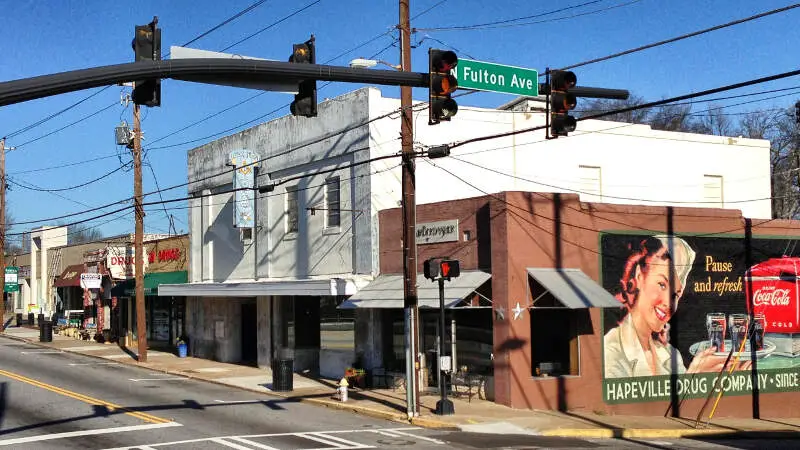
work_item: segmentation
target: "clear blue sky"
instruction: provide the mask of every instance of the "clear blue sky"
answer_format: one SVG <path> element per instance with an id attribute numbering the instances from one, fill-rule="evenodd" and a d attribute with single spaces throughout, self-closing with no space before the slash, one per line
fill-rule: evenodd
<path id="1" fill-rule="evenodd" d="M 426 71 L 428 47 L 453 48 L 463 57 L 539 69 L 565 66 L 792 4 L 789 0 L 598 0 L 539 1 L 535 0 L 410 0 L 412 17 L 440 3 L 411 22 L 417 29 L 478 24 L 540 14 L 584 3 L 590 4 L 526 20 L 526 25 L 453 31 L 418 30 L 413 38 L 413 71 Z M 3 35 L 0 41 L 0 81 L 132 61 L 131 41 L 135 24 L 146 24 L 157 14 L 163 37 L 163 54 L 172 45 L 181 45 L 252 4 L 257 0 L 191 0 L 116 2 L 102 0 L 64 1 L 2 0 Z M 120 170 L 84 187 L 51 193 L 32 190 L 17 184 L 51 190 L 75 187 L 110 173 L 132 159 L 125 149 L 115 146 L 113 129 L 121 120 L 132 121 L 131 110 L 118 103 L 123 88 L 113 86 L 65 113 L 8 140 L 7 145 L 19 147 L 7 154 L 7 169 L 11 185 L 7 205 L 17 223 L 91 210 L 91 214 L 64 219 L 65 223 L 104 213 L 96 207 L 132 196 L 132 170 Z M 797 69 L 800 8 L 657 48 L 576 69 L 580 85 L 625 88 L 649 101 Z M 227 52 L 285 61 L 293 44 L 316 34 L 318 62 L 323 62 L 376 36 L 386 34 L 330 63 L 344 66 L 353 58 L 375 55 L 396 64 L 399 50 L 392 44 L 396 33 L 391 31 L 399 17 L 397 0 L 270 0 L 191 45 L 195 48 L 218 51 L 313 2 L 313 6 L 232 48 Z M 257 91 L 165 80 L 162 85 L 162 107 L 143 110 L 147 164 L 144 170 L 144 193 L 163 188 L 186 183 L 186 151 L 211 140 L 206 137 L 257 118 L 291 101 L 288 94 L 267 93 L 200 124 L 174 134 L 187 125 L 254 95 Z M 9 135 L 96 92 L 98 88 L 0 108 L 0 136 Z M 84 225 L 97 226 L 106 236 L 133 231 L 133 214 L 111 215 Z M 461 98 L 460 105 L 495 107 L 514 97 L 482 93 Z M 167 232 L 169 227 L 164 210 L 151 208 L 145 221 L 147 232 Z M 747 109 L 787 107 L 800 98 L 799 93 L 748 105 Z M 188 231 L 185 203 L 166 205 L 178 231 Z M 319 101 L 360 87 L 352 84 L 333 84 L 319 91 Z M 742 93 L 800 85 L 800 79 L 792 78 L 734 92 Z M 186 196 L 185 187 L 163 192 L 164 199 Z M 11 232 L 25 231 L 44 223 L 17 225 Z M 381 88 L 386 96 L 399 96 L 398 87 Z M 425 89 L 415 89 L 414 98 L 426 99 Z M 72 126 L 68 125 L 93 113 L 97 114 Z M 289 113 L 286 107 L 272 117 Z M 159 200 L 156 194 L 145 201 Z"/>

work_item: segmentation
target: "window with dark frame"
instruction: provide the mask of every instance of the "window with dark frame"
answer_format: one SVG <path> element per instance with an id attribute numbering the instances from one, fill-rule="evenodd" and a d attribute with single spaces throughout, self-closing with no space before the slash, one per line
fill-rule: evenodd
<path id="1" fill-rule="evenodd" d="M 326 189 L 325 193 L 326 205 L 326 227 L 340 227 L 340 179 L 337 175 L 336 177 L 330 177 L 326 179 Z"/>
<path id="2" fill-rule="evenodd" d="M 298 193 L 297 186 L 286 186 L 286 233 L 296 233 L 298 230 L 299 206 L 298 201 Z"/>
<path id="3" fill-rule="evenodd" d="M 580 311 L 566 308 L 543 308 L 539 309 L 535 307 L 528 310 L 530 314 L 532 375 L 536 377 L 546 376 L 579 375 L 578 323 Z"/>

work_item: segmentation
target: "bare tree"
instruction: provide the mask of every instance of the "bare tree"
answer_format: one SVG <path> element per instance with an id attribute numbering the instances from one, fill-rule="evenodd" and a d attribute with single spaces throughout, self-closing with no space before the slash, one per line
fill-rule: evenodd
<path id="1" fill-rule="evenodd" d="M 720 136 L 729 136 L 733 133 L 734 125 L 728 115 L 724 112 L 723 107 L 716 104 L 710 104 L 709 107 L 699 119 L 700 124 L 707 134 L 712 134 Z"/>
<path id="2" fill-rule="evenodd" d="M 626 100 L 598 99 L 589 99 L 585 106 L 580 108 L 580 113 L 576 114 L 577 117 L 584 117 L 592 115 L 641 105 L 645 103 L 643 98 L 636 96 L 631 96 Z M 630 123 L 643 124 L 648 123 L 648 117 L 651 111 L 647 108 L 643 108 L 634 110 L 610 115 L 601 118 L 598 120 L 604 120 Z"/>

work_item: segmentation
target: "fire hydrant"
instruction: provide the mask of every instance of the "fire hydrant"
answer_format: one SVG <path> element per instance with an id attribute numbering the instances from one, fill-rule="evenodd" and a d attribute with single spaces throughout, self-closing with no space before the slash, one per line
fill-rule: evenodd
<path id="1" fill-rule="evenodd" d="M 347 380 L 345 376 L 340 380 L 338 389 L 337 389 L 339 393 L 340 401 L 345 402 L 347 401 L 348 397 L 348 387 L 349 385 Z"/>

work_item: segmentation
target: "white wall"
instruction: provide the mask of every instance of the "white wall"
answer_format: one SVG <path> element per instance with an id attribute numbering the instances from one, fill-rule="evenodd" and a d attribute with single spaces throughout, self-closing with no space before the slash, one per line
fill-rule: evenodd
<path id="1" fill-rule="evenodd" d="M 769 152 L 769 141 L 651 130 L 649 126 L 595 120 L 578 122 L 578 129 L 567 137 L 546 141 L 544 129 L 462 146 L 452 150 L 451 157 L 433 160 L 418 159 L 416 176 L 417 204 L 471 197 L 508 190 L 548 192 L 573 192 L 581 190 L 579 165 L 600 166 L 602 174 L 602 202 L 629 204 L 713 207 L 703 202 L 703 175 L 718 175 L 723 177 L 724 209 L 741 209 L 746 218 L 771 218 Z M 544 116 L 538 113 L 491 110 L 462 107 L 451 122 L 432 126 L 427 125 L 427 110 L 415 113 L 415 141 L 427 145 L 451 143 L 492 134 L 544 125 Z M 398 206 L 394 200 L 400 198 L 400 170 L 373 176 L 373 195 L 380 197 L 380 208 Z M 373 136 L 397 136 L 399 121 L 383 119 L 372 124 Z M 373 118 L 399 107 L 399 100 L 376 97 L 371 104 Z M 399 141 L 382 145 L 376 144 L 376 153 L 385 154 L 400 151 Z M 389 163 L 382 161 L 374 164 L 373 173 Z M 580 194 L 583 201 L 595 200 L 592 195 Z"/>

